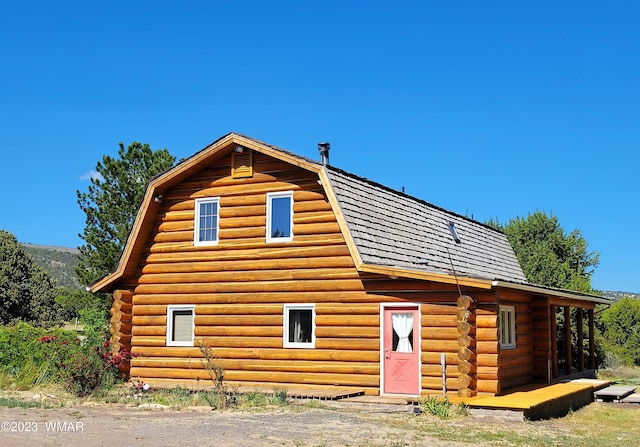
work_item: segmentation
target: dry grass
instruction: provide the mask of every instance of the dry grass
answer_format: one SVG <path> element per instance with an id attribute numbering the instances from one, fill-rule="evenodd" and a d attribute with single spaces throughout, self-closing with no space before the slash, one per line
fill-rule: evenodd
<path id="1" fill-rule="evenodd" d="M 640 367 L 634 366 L 627 366 L 618 364 L 614 364 L 607 367 L 608 368 L 603 369 L 598 372 L 598 378 L 610 380 L 618 384 L 640 386 Z"/>
<path id="2" fill-rule="evenodd" d="M 334 417 L 346 424 L 353 419 L 355 426 L 343 428 L 356 431 L 362 422 L 379 428 L 386 437 L 379 444 L 366 441 L 349 445 L 384 446 L 394 445 L 413 446 L 425 445 L 424 441 L 435 438 L 445 443 L 482 446 L 530 446 L 587 447 L 596 446 L 611 447 L 640 445 L 640 426 L 637 422 L 640 415 L 640 404 L 593 403 L 562 418 L 543 421 L 518 421 L 487 417 L 468 417 L 457 415 L 451 419 L 445 420 L 424 413 L 418 416 L 412 414 L 392 412 L 388 413 L 363 410 L 335 405 L 330 408 L 293 401 L 287 408 L 287 414 L 298 414 L 307 412 L 317 418 L 326 413 L 341 415 Z M 154 390 L 140 399 L 133 398 L 130 389 L 122 387 L 104 395 L 78 400 L 72 399 L 61 406 L 73 407 L 89 400 L 108 409 L 113 404 L 126 406 L 144 403 L 162 403 L 174 409 L 189 408 L 194 405 L 210 406 L 207 392 L 190 393 L 183 389 L 165 390 Z M 267 396 L 260 393 L 249 393 L 238 398 L 238 407 L 230 412 L 242 411 L 252 413 L 277 414 L 283 410 L 272 400 L 276 396 Z M 4 393 L 10 398 L 0 403 L 4 406 L 30 408 L 33 404 L 23 401 L 32 399 L 33 391 Z M 299 445 L 310 446 L 324 445 L 311 436 Z M 53 402 L 38 408 L 48 408 Z M 62 405 L 56 401 L 55 408 Z"/>
<path id="3" fill-rule="evenodd" d="M 634 423 L 640 415 L 640 405 L 594 403 L 562 418 L 543 421 L 518 421 L 487 417 L 457 417 L 451 420 L 444 420 L 424 414 L 418 417 L 393 415 L 384 419 L 384 423 L 391 427 L 414 431 L 416 440 L 423 438 L 436 438 L 442 441 L 480 446 L 583 447 L 601 446 L 606 447 L 630 446 L 640 445 L 640 424 Z"/>
<path id="4" fill-rule="evenodd" d="M 562 425 L 568 427 L 573 435 L 581 441 L 574 445 L 595 446 L 631 446 L 640 445 L 640 425 L 637 421 L 640 416 L 640 405 L 636 404 L 594 403 L 567 416 L 561 421 Z"/>

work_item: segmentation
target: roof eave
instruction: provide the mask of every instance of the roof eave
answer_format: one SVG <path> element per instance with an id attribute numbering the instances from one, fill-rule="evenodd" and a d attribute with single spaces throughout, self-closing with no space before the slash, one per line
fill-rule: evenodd
<path id="1" fill-rule="evenodd" d="M 491 284 L 495 287 L 500 287 L 525 291 L 543 295 L 549 295 L 570 300 L 588 301 L 599 304 L 609 304 L 613 303 L 610 299 L 590 294 L 575 292 L 559 289 L 528 284 L 523 284 L 500 280 L 494 280 Z"/>
<path id="2" fill-rule="evenodd" d="M 398 277 L 422 280 L 451 284 L 458 284 L 461 286 L 485 289 L 492 289 L 492 281 L 487 279 L 458 276 L 442 273 L 428 272 L 400 267 L 385 266 L 370 264 L 361 264 L 356 268 L 362 272 L 386 275 L 392 277 Z"/>

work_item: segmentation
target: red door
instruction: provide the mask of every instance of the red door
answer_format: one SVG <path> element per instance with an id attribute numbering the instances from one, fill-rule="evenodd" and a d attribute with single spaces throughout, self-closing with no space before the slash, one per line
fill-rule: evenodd
<path id="1" fill-rule="evenodd" d="M 419 323 L 419 315 L 417 306 L 410 306 L 406 307 L 384 307 L 383 375 L 384 393 L 391 394 L 401 394 L 418 395 L 420 391 L 420 354 L 418 333 Z"/>

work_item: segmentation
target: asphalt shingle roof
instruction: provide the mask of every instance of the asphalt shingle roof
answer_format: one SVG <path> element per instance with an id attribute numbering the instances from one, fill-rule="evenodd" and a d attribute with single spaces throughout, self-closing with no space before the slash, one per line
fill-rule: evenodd
<path id="1" fill-rule="evenodd" d="M 526 279 L 506 236 L 501 232 L 485 225 L 371 181 L 327 165 L 327 174 L 363 263 L 438 273 L 453 274 L 452 263 L 458 276 L 526 283 Z M 460 241 L 455 243 L 449 227 L 449 222 L 453 222 Z"/>

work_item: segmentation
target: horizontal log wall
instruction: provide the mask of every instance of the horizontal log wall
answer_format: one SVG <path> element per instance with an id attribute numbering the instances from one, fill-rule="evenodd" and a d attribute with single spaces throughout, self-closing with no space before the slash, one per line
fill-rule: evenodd
<path id="1" fill-rule="evenodd" d="M 531 317 L 532 337 L 533 375 L 535 379 L 549 380 L 551 372 L 550 369 L 551 348 L 550 319 L 548 298 L 544 297 L 534 296 L 531 303 Z"/>
<path id="2" fill-rule="evenodd" d="M 379 360 L 380 314 L 379 301 L 368 297 L 317 176 L 305 171 L 255 153 L 253 178 L 237 179 L 230 178 L 230 156 L 164 193 L 161 211 L 156 221 L 136 283 L 133 310 L 132 351 L 139 356 L 132 360 L 131 377 L 150 382 L 161 380 L 165 384 L 209 381 L 197 343 L 201 342 L 212 348 L 225 370 L 225 379 L 231 384 L 276 384 L 293 387 L 306 385 L 359 387 L 372 394 L 378 394 L 380 377 Z M 283 349 L 283 305 L 287 303 L 316 304 L 316 349 Z M 286 243 L 266 243 L 266 192 L 294 190 L 294 241 Z M 208 196 L 220 198 L 218 246 L 193 247 L 195 198 Z M 195 304 L 195 347 L 165 347 L 167 305 Z"/>
<path id="3" fill-rule="evenodd" d="M 497 310 L 495 292 L 485 292 L 483 293 L 474 295 L 478 302 L 475 312 L 476 336 L 476 362 L 477 368 L 476 372 L 477 382 L 476 388 L 478 393 L 497 393 L 499 390 L 498 358 L 499 346 L 499 338 L 497 326 Z"/>
<path id="4" fill-rule="evenodd" d="M 460 388 L 494 393 L 499 391 L 501 377 L 498 371 L 503 365 L 515 371 L 522 367 L 509 353 L 503 358 L 498 346 L 495 292 L 462 291 L 477 300 L 472 319 L 468 323 L 478 325 L 475 330 L 461 326 L 456 301 L 459 295 L 455 285 L 387 277 L 357 272 L 334 215 L 316 175 L 256 153 L 254 159 L 254 177 L 231 179 L 230 155 L 163 193 L 163 201 L 136 277 L 125 278 L 122 284 L 131 284 L 134 289 L 130 340 L 133 353 L 137 355 L 131 362 L 131 377 L 152 383 L 197 385 L 209 381 L 197 343 L 201 342 L 211 347 L 225 369 L 225 380 L 232 384 L 297 387 L 314 386 L 359 388 L 370 394 L 378 394 L 380 382 L 380 303 L 408 302 L 421 304 L 421 385 L 423 394 L 439 393 L 442 388 L 441 354 L 445 354 L 447 391 L 454 394 Z M 315 304 L 316 342 L 314 349 L 283 349 L 283 306 L 287 303 Z M 266 192 L 294 190 L 294 211 L 293 242 L 266 244 Z M 193 242 L 195 198 L 219 196 L 219 244 L 214 246 L 195 247 Z M 167 305 L 195 305 L 195 342 L 193 347 L 166 347 L 166 323 Z M 519 317 L 519 342 L 525 339 L 526 322 Z"/>
<path id="5" fill-rule="evenodd" d="M 498 361 L 500 385 L 499 386 L 499 392 L 503 391 L 516 386 L 532 382 L 534 369 L 533 362 L 533 347 L 531 301 L 531 295 L 523 292 L 503 290 L 499 292 L 499 305 L 514 306 L 516 313 L 516 347 L 508 349 L 504 348 L 500 348 Z"/>
<path id="6" fill-rule="evenodd" d="M 458 336 L 455 295 L 451 302 L 439 304 L 421 304 L 422 340 L 421 344 L 422 358 L 422 377 L 421 386 L 424 394 L 439 394 L 442 390 L 442 377 L 441 354 L 445 354 L 446 366 L 445 370 L 446 387 L 448 391 L 457 391 L 458 387 L 457 379 L 460 374 L 457 367 L 458 362 L 457 353 L 459 346 L 457 340 Z"/>

